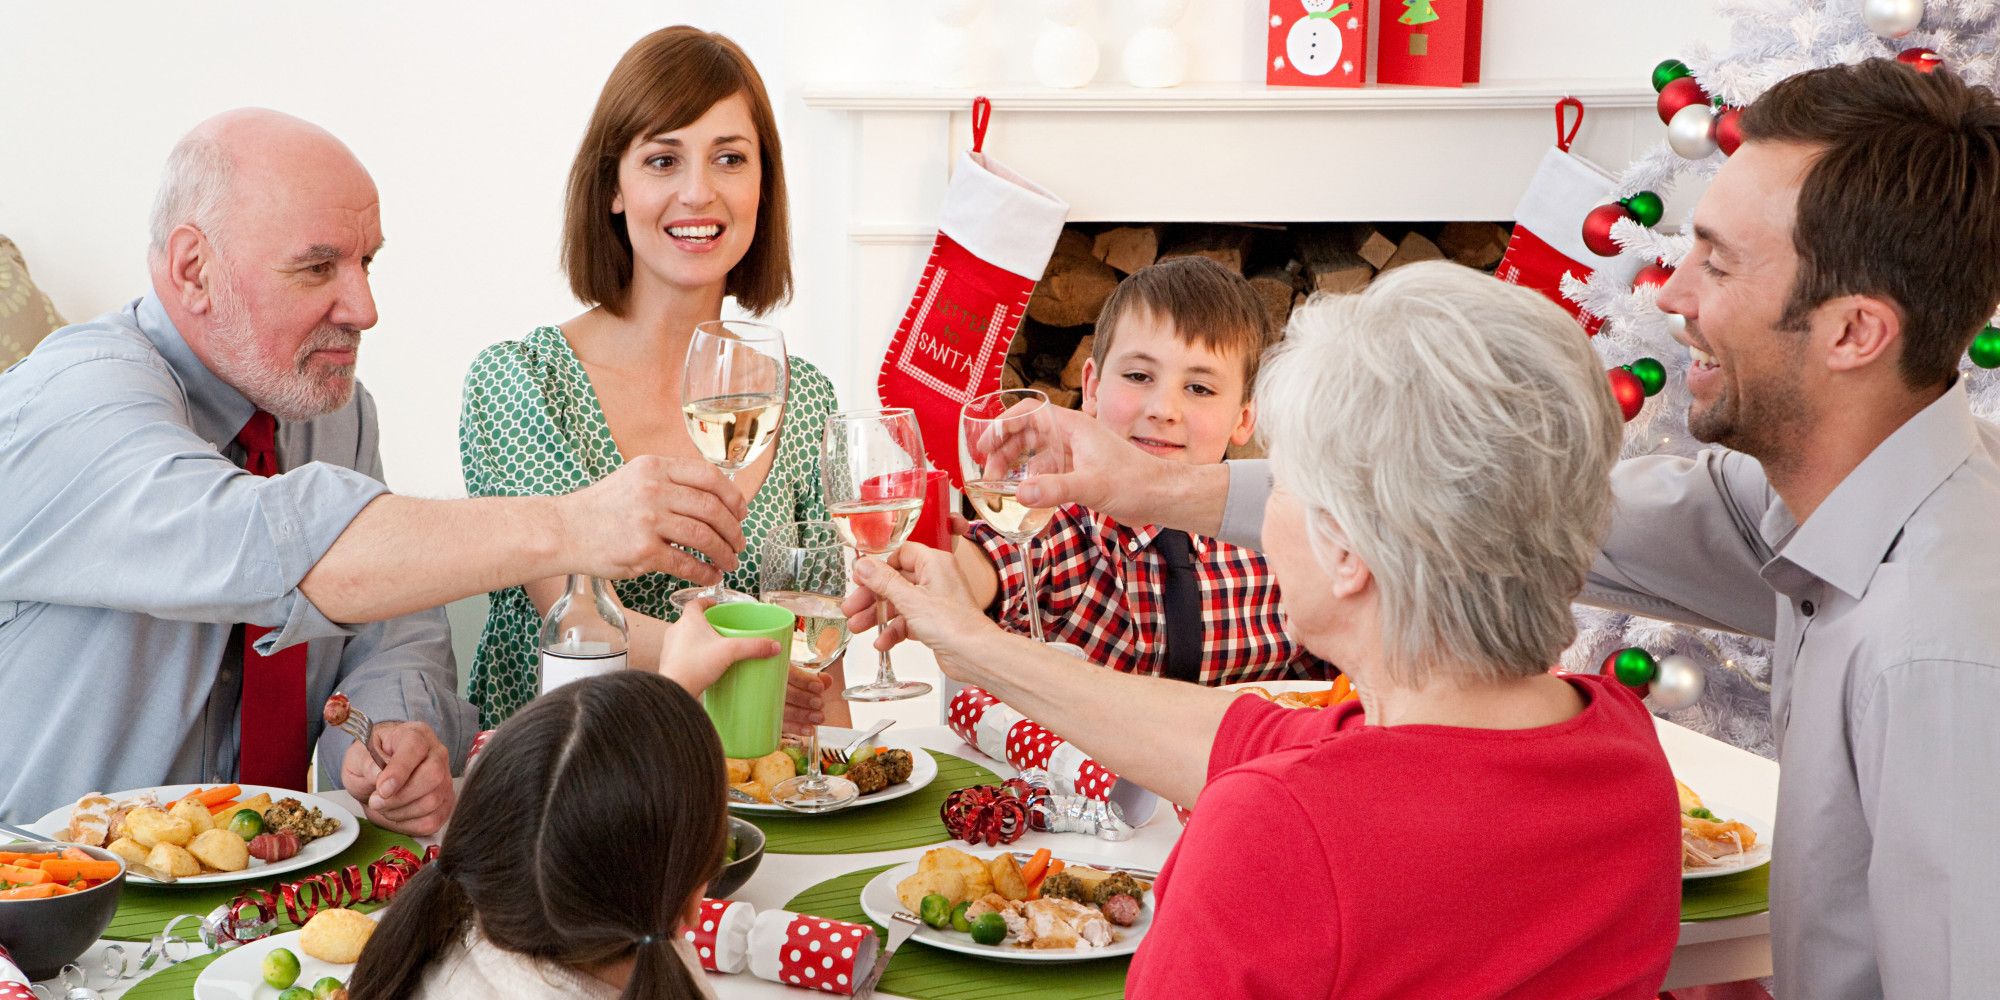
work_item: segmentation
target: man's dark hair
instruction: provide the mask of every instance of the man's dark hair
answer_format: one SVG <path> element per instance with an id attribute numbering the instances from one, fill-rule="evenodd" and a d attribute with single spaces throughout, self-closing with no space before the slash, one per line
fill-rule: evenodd
<path id="1" fill-rule="evenodd" d="M 1935 387 L 1951 378 L 1970 343 L 2000 303 L 2000 106 L 1990 88 L 1969 86 L 1946 69 L 1926 74 L 1889 59 L 1806 71 L 1776 84 L 1742 113 L 1741 128 L 1745 142 L 1793 142 L 1816 148 L 1819 153 L 1804 177 L 1797 203 L 1793 242 L 1801 264 L 1780 325 L 1801 328 L 1808 312 L 1834 297 L 1853 294 L 1884 298 L 1899 308 L 1903 324 L 1902 376 L 1912 388 Z"/>

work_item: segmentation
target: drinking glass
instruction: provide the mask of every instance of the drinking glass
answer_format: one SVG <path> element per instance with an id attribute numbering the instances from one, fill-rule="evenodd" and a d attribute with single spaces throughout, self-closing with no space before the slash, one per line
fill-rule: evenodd
<path id="1" fill-rule="evenodd" d="M 913 410 L 906 408 L 836 412 L 828 417 L 825 429 L 822 471 L 827 509 L 842 539 L 859 557 L 888 555 L 901 545 L 913 530 L 924 501 L 927 472 L 919 427 Z M 931 692 L 929 683 L 897 680 L 887 651 L 880 652 L 877 679 L 842 692 L 848 700 L 869 702 L 907 699 Z M 886 618 L 886 603 L 877 598 L 878 629 Z"/>
<path id="2" fill-rule="evenodd" d="M 682 408 L 688 432 L 700 454 L 732 481 L 740 470 L 757 460 L 778 437 L 786 400 L 788 363 L 782 331 L 772 325 L 738 320 L 716 320 L 698 324 L 690 341 L 682 379 Z M 695 600 L 722 603 L 752 599 L 747 595 L 717 583 L 704 588 L 690 587 L 676 591 L 669 599 L 678 610 Z"/>
<path id="3" fill-rule="evenodd" d="M 759 554 L 760 600 L 792 611 L 796 617 L 790 655 L 792 666 L 819 673 L 841 656 L 850 638 L 847 617 L 840 609 L 847 585 L 845 546 L 835 525 L 829 521 L 802 521 L 776 525 L 767 535 Z M 858 797 L 858 788 L 845 777 L 823 775 L 817 726 L 809 728 L 807 774 L 784 780 L 771 790 L 772 801 L 802 813 L 825 811 L 843 806 Z"/>
<path id="4" fill-rule="evenodd" d="M 1052 518 L 1055 507 L 1026 507 L 1015 497 L 1020 483 L 1029 476 L 1068 472 L 1068 451 L 1063 438 L 1048 425 L 1050 401 L 1042 391 L 1031 389 L 1002 390 L 977 397 L 962 407 L 959 425 L 960 462 L 966 496 L 978 517 L 1020 550 L 1024 574 L 1023 597 L 1031 638 L 1044 642 L 1032 546 L 1033 540 Z"/>

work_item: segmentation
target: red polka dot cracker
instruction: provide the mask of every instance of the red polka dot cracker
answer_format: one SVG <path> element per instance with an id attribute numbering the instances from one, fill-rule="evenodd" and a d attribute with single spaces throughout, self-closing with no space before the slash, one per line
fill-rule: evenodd
<path id="1" fill-rule="evenodd" d="M 28 978 L 13 961 L 11 956 L 4 947 L 0 947 L 0 1000 L 41 1000 L 32 993 Z"/>
<path id="2" fill-rule="evenodd" d="M 1088 798 L 1101 801 L 1109 798 L 1112 789 L 1119 779 L 1117 774 L 1103 767 L 1093 760 L 1085 759 L 1078 770 L 1076 786 L 1078 793 Z"/>
<path id="3" fill-rule="evenodd" d="M 1014 724 L 1007 734 L 1006 759 L 1009 764 L 1021 770 L 1046 768 L 1051 753 L 1066 742 L 1038 723 L 1024 719 Z"/>
<path id="4" fill-rule="evenodd" d="M 790 986 L 850 996 L 859 982 L 866 978 L 878 956 L 879 944 L 874 929 L 865 925 L 772 909 L 758 914 L 750 936 L 750 971 L 758 977 Z"/>
<path id="5" fill-rule="evenodd" d="M 748 963 L 749 936 L 756 917 L 755 908 L 746 901 L 706 899 L 701 901 L 696 922 L 682 929 L 683 937 L 691 944 L 702 967 L 710 972 L 740 973 Z"/>
<path id="6" fill-rule="evenodd" d="M 982 689 L 974 687 L 961 689 L 952 699 L 947 714 L 947 722 L 952 731 L 968 744 L 977 745 L 976 730 L 978 722 L 988 706 L 998 703 L 998 699 Z"/>

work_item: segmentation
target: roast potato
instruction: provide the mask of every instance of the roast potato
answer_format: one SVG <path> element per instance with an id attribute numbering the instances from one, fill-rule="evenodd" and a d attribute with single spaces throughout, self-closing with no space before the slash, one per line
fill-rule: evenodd
<path id="1" fill-rule="evenodd" d="M 780 750 L 757 759 L 752 763 L 753 779 L 767 790 L 775 788 L 777 784 L 796 775 L 796 768 L 790 756 Z"/>
<path id="2" fill-rule="evenodd" d="M 307 922 L 300 934 L 300 947 L 308 955 L 319 960 L 339 964 L 352 964 L 358 959 L 376 927 L 375 922 L 359 912 L 344 907 L 320 910 Z"/>
<path id="3" fill-rule="evenodd" d="M 748 759 L 726 758 L 727 778 L 728 783 L 732 785 L 738 785 L 752 780 L 752 767 L 753 761 Z"/>
<path id="4" fill-rule="evenodd" d="M 173 805 L 168 812 L 169 816 L 176 817 L 187 821 L 192 835 L 196 837 L 214 828 L 214 823 L 206 806 L 192 798 L 184 798 Z"/>
<path id="5" fill-rule="evenodd" d="M 1004 852 L 987 861 L 987 866 L 995 891 L 1004 898 L 1011 901 L 1026 901 L 1031 894 L 1019 864 L 1011 853 Z"/>
<path id="6" fill-rule="evenodd" d="M 125 860 L 129 863 L 138 864 L 145 864 L 148 854 L 147 850 L 129 837 L 121 837 L 106 845 L 105 849 Z"/>
<path id="7" fill-rule="evenodd" d="M 248 867 L 249 856 L 246 843 L 240 836 L 225 829 L 210 829 L 197 836 L 188 847 L 188 852 L 209 869 L 224 872 L 241 871 Z"/>
<path id="8" fill-rule="evenodd" d="M 143 863 L 149 866 L 177 877 L 191 877 L 201 874 L 201 868 L 195 857 L 184 848 L 170 843 L 160 842 L 155 844 Z"/>
<path id="9" fill-rule="evenodd" d="M 161 844 L 184 846 L 193 839 L 194 831 L 186 818 L 174 816 L 151 807 L 142 807 L 131 810 L 125 817 L 124 824 L 127 835 L 141 846 L 151 848 Z"/>

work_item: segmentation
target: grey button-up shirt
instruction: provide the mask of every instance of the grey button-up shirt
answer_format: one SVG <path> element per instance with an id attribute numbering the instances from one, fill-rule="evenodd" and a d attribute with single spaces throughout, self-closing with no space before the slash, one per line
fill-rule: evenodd
<path id="1" fill-rule="evenodd" d="M 237 772 L 241 654 L 227 648 L 236 622 L 274 628 L 258 645 L 263 652 L 308 642 L 308 735 L 318 743 L 323 787 L 335 787 L 348 736 L 323 726 L 316 707 L 337 688 L 375 720 L 427 721 L 460 762 L 475 726 L 472 707 L 458 697 L 448 627 L 441 609 L 354 628 L 330 622 L 297 589 L 299 581 L 382 486 L 375 409 L 365 389 L 336 414 L 279 427 L 278 452 L 284 474 L 266 479 L 243 472 L 235 436 L 255 409 L 249 401 L 202 366 L 151 294 L 118 311 L 56 332 L 0 378 L 0 689 L 0 818 L 26 822 L 85 793 L 170 783 L 226 781 Z"/>
<path id="2" fill-rule="evenodd" d="M 1771 881 L 1774 964 L 1781 996 L 1817 1000 L 1951 1000 L 2000 994 L 2000 597 L 2000 429 L 1973 417 L 1961 382 L 1891 435 L 1800 525 L 1771 488 L 1758 462 L 1737 453 L 1710 449 L 1693 460 L 1652 456 L 1620 462 L 1612 476 L 1617 505 L 1612 531 L 1582 595 L 1587 603 L 1773 639 L 1773 723 L 1782 766 Z M 1230 493 L 1219 538 L 1257 546 L 1271 480 L 1266 462 L 1230 462 Z"/>
<path id="3" fill-rule="evenodd" d="M 1583 599 L 1637 613 L 1764 636 L 1773 639 L 1773 723 L 1781 768 L 1771 879 L 1774 965 L 1782 995 L 1819 1000 L 1883 997 L 1937 1000 L 1995 996 L 2000 984 L 2000 619 L 2000 429 L 1973 418 L 1962 382 L 1886 438 L 1801 525 L 1771 489 L 1758 463 L 1738 453 L 1710 449 L 1694 459 L 1642 458 L 1621 463 L 1614 475 L 1619 512 Z"/>

